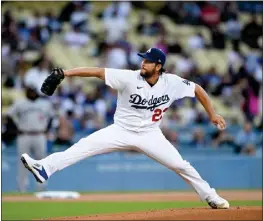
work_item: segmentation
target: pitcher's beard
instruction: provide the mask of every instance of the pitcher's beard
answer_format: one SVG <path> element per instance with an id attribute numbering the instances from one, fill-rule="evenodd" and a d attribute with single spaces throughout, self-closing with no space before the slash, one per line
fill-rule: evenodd
<path id="1" fill-rule="evenodd" d="M 140 74 L 143 78 L 147 79 L 153 76 L 154 72 L 148 73 L 150 72 L 146 72 L 144 73 L 140 72 Z"/>

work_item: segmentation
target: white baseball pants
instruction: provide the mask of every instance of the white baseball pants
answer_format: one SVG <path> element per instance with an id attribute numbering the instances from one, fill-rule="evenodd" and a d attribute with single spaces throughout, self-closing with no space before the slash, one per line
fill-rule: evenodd
<path id="1" fill-rule="evenodd" d="M 160 129 L 148 132 L 142 132 L 138 133 L 127 130 L 117 125 L 113 124 L 92 134 L 85 138 L 83 138 L 78 142 L 63 152 L 54 153 L 43 159 L 39 162 L 45 167 L 49 177 L 55 172 L 63 169 L 88 157 L 100 154 L 123 150 L 135 150 L 141 152 L 172 170 L 182 177 L 187 183 L 191 185 L 198 194 L 201 200 L 204 201 L 209 196 L 215 194 L 215 190 L 209 186 L 209 184 L 201 178 L 199 174 L 187 161 L 183 160 L 176 148 L 165 138 Z"/>

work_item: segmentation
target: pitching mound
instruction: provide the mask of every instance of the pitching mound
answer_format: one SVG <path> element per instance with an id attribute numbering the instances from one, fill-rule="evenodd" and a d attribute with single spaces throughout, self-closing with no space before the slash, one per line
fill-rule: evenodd
<path id="1" fill-rule="evenodd" d="M 158 210 L 159 211 L 151 210 L 153 211 L 139 212 L 128 213 L 110 214 L 96 215 L 88 216 L 62 217 L 54 219 L 48 219 L 51 220 L 262 220 L 262 207 L 235 207 L 225 210 L 216 210 L 208 208 L 202 208 L 180 209 Z"/>

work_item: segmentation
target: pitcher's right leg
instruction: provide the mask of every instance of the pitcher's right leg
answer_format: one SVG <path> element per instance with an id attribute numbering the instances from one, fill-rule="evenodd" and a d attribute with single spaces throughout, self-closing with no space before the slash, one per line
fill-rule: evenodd
<path id="1" fill-rule="evenodd" d="M 21 159 L 27 169 L 32 172 L 35 177 L 37 181 L 42 183 L 50 177 L 54 173 L 78 162 L 88 157 L 100 154 L 107 153 L 119 150 L 129 149 L 129 142 L 125 140 L 125 130 L 115 125 L 111 125 L 92 134 L 85 138 L 83 138 L 78 142 L 66 150 L 61 152 L 54 153 L 43 159 L 38 161 L 32 159 L 26 154 L 22 155 Z"/>
<path id="2" fill-rule="evenodd" d="M 229 208 L 229 203 L 224 199 L 218 196 L 215 189 L 211 188 L 209 184 L 205 181 L 191 164 L 183 159 L 180 154 L 177 150 L 164 136 L 160 130 L 158 131 L 152 131 L 140 136 L 140 139 L 138 139 L 138 145 L 139 149 L 147 155 L 168 168 L 176 172 L 180 176 L 189 184 L 192 186 L 199 196 L 202 201 L 207 201 L 209 205 L 213 208 Z"/>

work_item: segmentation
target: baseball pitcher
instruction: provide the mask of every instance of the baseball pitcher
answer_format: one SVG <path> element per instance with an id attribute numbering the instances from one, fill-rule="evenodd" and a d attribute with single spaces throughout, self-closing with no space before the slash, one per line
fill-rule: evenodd
<path id="1" fill-rule="evenodd" d="M 31 158 L 26 154 L 21 155 L 21 159 L 24 165 L 35 177 L 37 181 L 43 183 L 54 173 L 90 156 L 121 150 L 135 150 L 144 154 L 155 160 L 175 172 L 194 188 L 202 201 L 206 201 L 212 208 L 221 209 L 229 208 L 229 203 L 218 195 L 190 164 L 189 162 L 183 160 L 176 148 L 164 137 L 159 127 L 163 117 L 169 107 L 175 100 L 187 97 L 192 97 L 196 96 L 204 107 L 212 123 L 214 124 L 221 130 L 225 129 L 226 125 L 225 120 L 219 115 L 215 111 L 207 94 L 199 85 L 173 74 L 168 73 L 164 73 L 164 66 L 166 59 L 166 55 L 160 50 L 156 48 L 151 48 L 145 53 L 137 53 L 142 58 L 141 69 L 134 71 L 92 67 L 88 68 L 82 67 L 69 70 L 63 70 L 59 68 L 53 69 L 51 73 L 43 83 L 42 88 L 42 92 L 50 96 L 52 95 L 57 87 L 65 77 L 96 77 L 104 80 L 107 85 L 118 91 L 117 107 L 114 117 L 114 124 L 109 126 L 81 139 L 75 144 L 63 152 L 59 152 L 52 154 L 41 160 L 35 160 Z"/>

